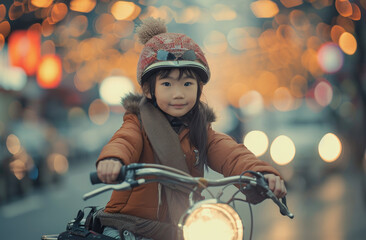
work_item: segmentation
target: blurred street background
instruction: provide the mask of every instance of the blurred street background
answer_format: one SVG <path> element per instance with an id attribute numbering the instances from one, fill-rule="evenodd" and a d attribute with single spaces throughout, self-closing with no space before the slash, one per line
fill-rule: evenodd
<path id="1" fill-rule="evenodd" d="M 67 222 L 75 217 L 78 210 L 91 205 L 105 206 L 111 193 L 107 193 L 86 202 L 80 200 L 83 194 L 95 188 L 89 184 L 88 174 L 95 169 L 95 162 L 102 147 L 122 124 L 123 108 L 120 104 L 121 97 L 130 92 L 141 93 L 136 78 L 136 66 L 142 45 L 137 43 L 134 30 L 144 18 L 151 16 L 165 19 L 169 32 L 182 32 L 193 38 L 205 52 L 212 72 L 210 82 L 205 86 L 203 100 L 213 107 L 217 115 L 217 121 L 213 126 L 216 130 L 227 133 L 237 141 L 243 143 L 261 159 L 270 163 L 279 169 L 286 181 L 288 189 L 288 205 L 295 215 L 293 221 L 281 216 L 275 206 L 267 200 L 262 204 L 254 206 L 254 226 L 253 239 L 303 239 L 362 240 L 366 234 L 366 0 L 232 0 L 228 1 L 210 0 L 142 0 L 136 1 L 96 0 L 1 0 L 0 6 L 0 238 L 5 240 L 40 239 L 43 234 L 59 233 L 65 230 Z M 244 222 L 247 239 L 250 222 L 248 205 L 237 205 Z M 207 177 L 219 177 L 216 173 L 208 172 Z"/>

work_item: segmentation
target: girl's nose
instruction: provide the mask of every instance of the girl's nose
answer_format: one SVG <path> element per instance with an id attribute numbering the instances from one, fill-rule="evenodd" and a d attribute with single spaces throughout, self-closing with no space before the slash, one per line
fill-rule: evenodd
<path id="1" fill-rule="evenodd" d="M 184 93 L 182 88 L 180 87 L 176 87 L 174 90 L 174 92 L 173 97 L 176 98 L 182 98 L 184 97 Z"/>

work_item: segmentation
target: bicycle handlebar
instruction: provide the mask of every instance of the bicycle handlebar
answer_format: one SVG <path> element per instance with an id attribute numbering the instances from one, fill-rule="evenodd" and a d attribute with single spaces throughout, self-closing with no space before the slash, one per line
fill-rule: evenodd
<path id="1" fill-rule="evenodd" d="M 263 177 L 263 175 L 259 173 L 255 173 L 255 177 L 243 176 L 245 175 L 225 177 L 217 180 L 208 179 L 200 177 L 193 177 L 188 175 L 184 175 L 175 171 L 175 169 L 164 166 L 162 170 L 161 165 L 155 164 L 135 163 L 128 165 L 122 166 L 119 174 L 117 180 L 121 184 L 109 184 L 85 194 L 83 197 L 84 201 L 106 191 L 113 190 L 128 190 L 134 187 L 154 181 L 163 181 L 163 179 L 159 179 L 146 181 L 146 179 L 142 178 L 136 180 L 135 177 L 151 176 L 164 177 L 162 178 L 173 180 L 179 183 L 189 185 L 196 186 L 200 185 L 205 187 L 220 186 L 224 186 L 230 184 L 247 184 L 254 187 L 260 188 L 263 193 L 269 198 L 279 207 L 281 214 L 287 216 L 292 219 L 295 216 L 288 210 L 285 197 L 280 201 L 269 188 L 267 183 Z M 103 183 L 98 177 L 96 172 L 92 172 L 90 175 L 91 184 Z"/>

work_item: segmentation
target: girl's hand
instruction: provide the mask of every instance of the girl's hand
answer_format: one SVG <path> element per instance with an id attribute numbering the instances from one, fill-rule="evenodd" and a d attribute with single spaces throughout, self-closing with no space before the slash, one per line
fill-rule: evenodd
<path id="1" fill-rule="evenodd" d="M 97 170 L 97 174 L 100 180 L 104 183 L 109 184 L 116 183 L 116 180 L 119 173 L 121 169 L 122 165 L 123 164 L 119 161 L 118 161 L 111 159 L 104 159 L 98 163 Z"/>
<path id="2" fill-rule="evenodd" d="M 285 196 L 286 196 L 287 192 L 284 182 L 280 177 L 273 174 L 265 174 L 264 176 L 268 183 L 270 190 L 275 194 L 277 198 L 281 198 Z"/>

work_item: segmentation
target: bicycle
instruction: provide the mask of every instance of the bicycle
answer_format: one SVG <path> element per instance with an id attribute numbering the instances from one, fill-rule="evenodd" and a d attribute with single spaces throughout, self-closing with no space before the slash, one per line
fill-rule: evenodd
<path id="1" fill-rule="evenodd" d="M 235 209 L 235 201 L 243 201 L 249 204 L 251 224 L 249 238 L 252 239 L 253 227 L 253 215 L 251 204 L 257 204 L 268 198 L 272 200 L 278 207 L 281 214 L 293 219 L 294 215 L 288 209 L 285 196 L 281 202 L 269 188 L 263 174 L 251 171 L 245 171 L 241 175 L 226 177 L 216 180 L 212 180 L 201 177 L 193 177 L 186 173 L 181 171 L 164 165 L 154 164 L 135 163 L 122 167 L 117 180 L 120 184 L 107 184 L 83 195 L 83 199 L 86 200 L 110 190 L 122 191 L 131 189 L 138 186 L 154 182 L 158 182 L 164 184 L 175 184 L 190 190 L 189 201 L 190 206 L 180 219 L 178 226 L 179 236 L 185 240 L 195 240 L 202 239 L 202 234 L 207 239 L 234 240 L 242 240 L 244 236 L 243 224 L 239 215 Z M 231 185 L 238 185 L 238 190 L 231 197 L 228 201 L 221 200 L 225 188 Z M 99 179 L 96 172 L 90 173 L 90 179 L 92 184 L 102 183 Z M 223 187 L 216 197 L 208 188 L 210 187 Z M 205 189 L 211 198 L 207 199 L 197 198 L 195 196 L 200 195 Z M 45 240 L 57 239 L 54 234 L 50 239 L 51 235 L 46 235 L 41 238 Z M 245 194 L 246 199 L 241 199 L 236 196 L 240 192 Z M 68 224 L 67 229 L 71 229 L 75 221 Z M 79 215 L 79 223 L 82 222 Z M 219 225 L 220 228 L 214 227 Z M 152 176 L 157 178 L 150 178 Z"/>

